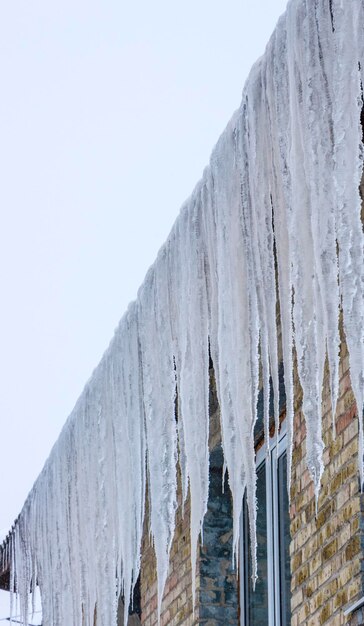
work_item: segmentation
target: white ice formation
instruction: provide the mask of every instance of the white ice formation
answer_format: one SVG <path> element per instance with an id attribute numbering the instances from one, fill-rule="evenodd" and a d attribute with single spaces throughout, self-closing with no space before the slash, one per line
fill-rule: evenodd
<path id="1" fill-rule="evenodd" d="M 209 458 L 209 350 L 213 361 L 221 413 L 222 445 L 233 499 L 234 545 L 238 546 L 239 520 L 243 495 L 247 491 L 254 558 L 255 516 L 255 458 L 253 436 L 259 383 L 262 378 L 267 408 L 270 377 L 275 394 L 275 415 L 278 419 L 278 350 L 276 312 L 279 303 L 282 353 L 286 387 L 288 433 L 291 451 L 293 420 L 293 348 L 296 352 L 307 430 L 307 463 L 318 495 L 322 470 L 321 403 L 324 363 L 327 354 L 330 374 L 333 413 L 338 398 L 340 310 L 350 357 L 351 378 L 360 417 L 360 473 L 363 481 L 362 411 L 364 394 L 364 283 L 363 238 L 359 189 L 362 172 L 362 83 L 364 67 L 364 0 L 291 0 L 260 60 L 255 64 L 243 92 L 242 103 L 215 147 L 210 162 L 141 287 L 136 302 L 130 306 L 102 360 L 87 385 L 28 498 L 7 546 L 12 563 L 11 585 L 19 592 L 24 624 L 29 619 L 28 591 L 39 581 L 45 626 L 93 626 L 95 610 L 98 626 L 116 625 L 117 593 L 125 595 L 125 625 L 129 599 L 139 572 L 146 482 L 150 501 L 150 529 L 157 559 L 159 608 L 167 573 L 176 512 L 176 464 L 179 457 L 184 497 L 190 491 L 192 556 L 193 564 L 207 506 Z"/>

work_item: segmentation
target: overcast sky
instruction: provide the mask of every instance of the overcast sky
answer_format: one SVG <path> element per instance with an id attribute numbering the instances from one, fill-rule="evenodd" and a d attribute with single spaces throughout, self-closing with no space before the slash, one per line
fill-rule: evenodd
<path id="1" fill-rule="evenodd" d="M 185 0 L 179 3 L 165 0 L 126 2 L 119 0 L 63 0 L 58 2 L 14 0 L 0 3 L 0 274 L 1 296 L 0 321 L 0 407 L 1 433 L 0 534 L 5 534 L 18 513 L 78 396 L 109 342 L 114 329 L 169 232 L 181 205 L 201 176 L 212 148 L 239 103 L 243 86 L 252 64 L 262 53 L 287 0 Z"/>

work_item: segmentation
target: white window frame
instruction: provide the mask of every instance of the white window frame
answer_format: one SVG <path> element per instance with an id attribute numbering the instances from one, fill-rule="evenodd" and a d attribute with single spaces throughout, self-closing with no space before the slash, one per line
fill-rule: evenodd
<path id="1" fill-rule="evenodd" d="M 268 586 L 268 626 L 281 626 L 280 604 L 279 600 L 280 596 L 280 577 L 279 530 L 278 476 L 278 460 L 287 451 L 286 423 L 283 421 L 280 428 L 278 439 L 274 436 L 270 439 L 270 452 L 268 456 L 266 442 L 261 447 L 256 454 L 256 466 L 257 470 L 265 461 L 266 465 L 266 483 L 267 535 L 267 556 Z M 243 558 L 240 558 L 240 626 L 253 626 L 245 622 L 245 608 L 246 570 L 244 566 Z M 242 514 L 240 536 L 240 555 L 244 554 L 243 510 Z"/>

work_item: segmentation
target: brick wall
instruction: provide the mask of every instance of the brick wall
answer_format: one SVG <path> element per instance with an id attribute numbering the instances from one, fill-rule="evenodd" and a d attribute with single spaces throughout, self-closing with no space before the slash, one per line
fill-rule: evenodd
<path id="1" fill-rule="evenodd" d="M 313 485 L 305 465 L 306 439 L 305 426 L 301 408 L 301 393 L 297 384 L 295 422 L 295 432 L 291 497 L 291 511 L 292 626 L 320 626 L 324 624 L 335 626 L 346 624 L 363 624 L 359 614 L 345 617 L 343 609 L 362 595 L 362 548 L 361 541 L 362 498 L 360 494 L 358 474 L 358 416 L 350 381 L 347 349 L 344 342 L 341 347 L 340 380 L 340 394 L 336 416 L 336 437 L 333 439 L 331 406 L 327 371 L 325 375 L 323 399 L 323 437 L 325 445 L 324 456 L 325 467 L 316 517 Z"/>
<path id="2" fill-rule="evenodd" d="M 190 626 L 198 623 L 192 616 L 192 577 L 190 557 L 191 551 L 189 536 L 190 508 L 188 500 L 184 507 L 184 516 L 182 513 L 181 492 L 179 488 L 179 504 L 177 512 L 175 535 L 171 550 L 169 574 L 167 580 L 162 604 L 161 621 L 161 626 L 175 626 L 179 625 Z M 144 626 L 154 626 L 158 624 L 157 615 L 157 590 L 156 567 L 154 551 L 150 541 L 148 530 L 146 524 L 142 545 L 141 580 L 141 621 Z"/>
<path id="3" fill-rule="evenodd" d="M 337 626 L 341 625 L 358 626 L 364 623 L 364 612 L 360 609 L 345 618 L 344 609 L 363 595 L 363 540 L 364 498 L 360 495 L 358 469 L 358 416 L 350 381 L 347 349 L 344 342 L 341 347 L 340 388 L 336 417 L 336 435 L 333 439 L 332 420 L 328 371 L 324 374 L 323 413 L 324 462 L 325 468 L 316 516 L 313 484 L 305 464 L 306 442 L 305 422 L 302 413 L 302 394 L 296 375 L 295 390 L 295 423 L 290 516 L 291 522 L 292 626 Z M 239 624 L 237 578 L 231 567 L 231 504 L 229 490 L 222 498 L 221 487 L 221 458 L 219 419 L 213 380 L 210 397 L 212 409 L 210 442 L 212 471 L 211 476 L 210 510 L 206 517 L 205 543 L 199 553 L 196 584 L 196 608 L 193 616 L 192 602 L 189 528 L 189 501 L 185 506 L 184 517 L 180 505 L 177 512 L 176 533 L 172 548 L 170 570 L 162 606 L 161 625 L 175 626 Z M 142 570 L 141 576 L 142 624 L 146 626 L 157 626 L 156 578 L 154 554 L 146 531 L 143 543 Z M 216 514 L 224 512 L 223 518 Z"/>
<path id="4" fill-rule="evenodd" d="M 198 553 L 196 573 L 196 606 L 193 614 L 192 599 L 190 530 L 190 504 L 188 499 L 182 511 L 181 488 L 178 489 L 178 507 L 176 521 L 176 529 L 171 551 L 169 574 L 162 603 L 161 626 L 190 626 L 200 624 L 208 626 L 228 624 L 238 624 L 238 583 L 236 574 L 232 567 L 232 505 L 231 496 L 227 485 L 222 489 L 223 460 L 218 409 L 214 381 L 211 376 L 210 401 L 210 486 L 208 509 L 204 523 L 203 543 Z M 154 552 L 149 539 L 148 529 L 146 524 L 143 538 L 141 572 L 141 621 L 144 626 L 157 626 L 157 584 Z"/>

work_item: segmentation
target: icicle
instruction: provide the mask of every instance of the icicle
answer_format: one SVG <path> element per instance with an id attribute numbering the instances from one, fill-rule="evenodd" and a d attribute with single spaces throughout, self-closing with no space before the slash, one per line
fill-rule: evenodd
<path id="1" fill-rule="evenodd" d="M 334 177 L 336 206 L 337 236 L 339 251 L 339 273 L 345 335 L 350 356 L 350 369 L 351 381 L 357 404 L 359 423 L 359 467 L 362 486 L 364 478 L 363 457 L 363 423 L 362 418 L 364 394 L 364 290 L 363 233 L 360 214 L 361 208 L 359 189 L 362 173 L 362 129 L 360 125 L 360 117 L 362 106 L 359 65 L 363 64 L 362 54 L 363 50 L 362 32 L 358 31 L 358 22 L 362 9 L 360 0 L 355 0 L 344 4 L 339 0 L 333 0 L 333 11 L 335 23 L 335 58 L 341 60 L 333 66 L 333 84 L 334 154 Z"/>
<path id="2" fill-rule="evenodd" d="M 294 322 L 294 335 L 297 358 L 298 373 L 303 391 L 303 407 L 307 428 L 307 464 L 314 482 L 315 492 L 317 499 L 323 467 L 322 455 L 323 449 L 321 419 L 321 395 L 324 360 L 322 307 L 320 302 L 314 244 L 312 233 L 310 196 L 307 177 L 310 172 L 305 172 L 306 163 L 305 138 L 307 129 L 305 125 L 307 121 L 304 103 L 306 97 L 305 88 L 309 78 L 302 72 L 300 65 L 305 49 L 300 47 L 309 37 L 309 20 L 302 2 L 295 11 L 292 3 L 287 10 L 287 53 L 289 112 L 289 129 L 290 147 L 288 164 L 291 176 L 290 198 L 286 213 L 286 218 L 290 243 L 294 300 L 293 312 Z"/>
<path id="3" fill-rule="evenodd" d="M 115 495 L 116 509 L 116 537 L 119 545 L 118 574 L 120 585 L 124 595 L 124 622 L 126 626 L 128 618 L 128 611 L 133 588 L 138 578 L 140 567 L 140 548 L 143 528 L 145 489 L 145 446 L 144 413 L 142 403 L 142 386 L 137 311 L 136 305 L 132 304 L 116 332 L 115 342 L 117 358 L 110 359 L 108 378 L 110 382 L 109 396 L 111 400 L 113 415 L 113 442 L 115 454 L 116 488 Z M 132 472 L 134 481 L 129 480 Z M 125 501 L 129 502 L 126 508 Z"/>
<path id="4" fill-rule="evenodd" d="M 261 361 L 263 374 L 262 378 L 264 402 L 265 439 L 269 454 L 270 380 L 271 376 L 274 399 L 274 412 L 276 437 L 278 437 L 279 423 L 279 393 L 278 370 L 276 306 L 276 289 L 272 199 L 272 194 L 270 186 L 271 172 L 269 137 L 269 121 L 266 98 L 266 79 L 263 66 L 259 66 L 259 71 L 252 72 L 246 89 L 249 103 L 249 127 L 246 140 L 247 146 L 246 161 L 240 165 L 245 169 L 248 162 L 251 208 L 250 216 L 249 238 L 252 243 L 252 253 L 260 323 Z"/>
<path id="5" fill-rule="evenodd" d="M 169 240 L 168 251 L 172 277 L 171 282 L 171 300 L 175 317 L 172 321 L 174 326 L 179 406 L 180 412 L 178 419 L 183 422 L 183 441 L 186 458 L 187 477 L 189 481 L 191 504 L 191 549 L 193 606 L 195 603 L 195 576 L 198 540 L 207 508 L 209 477 L 209 461 L 208 444 L 209 422 L 209 362 L 207 289 L 205 268 L 206 262 L 205 244 L 201 211 L 201 188 L 198 186 L 189 202 L 182 211 Z"/>
<path id="6" fill-rule="evenodd" d="M 233 497 L 234 534 L 233 541 L 235 554 L 238 548 L 239 526 L 242 498 L 246 484 L 255 485 L 255 469 L 248 461 L 254 454 L 253 429 L 255 419 L 258 382 L 258 341 L 259 337 L 257 301 L 253 277 L 254 272 L 251 249 L 247 238 L 249 203 L 249 192 L 242 198 L 241 172 L 239 166 L 240 155 L 237 151 L 237 114 L 217 144 L 211 160 L 212 175 L 214 182 L 214 193 L 217 252 L 216 259 L 216 285 L 218 316 L 217 341 L 213 339 L 212 343 L 218 346 L 217 388 L 220 401 L 224 454 L 229 474 L 229 482 Z M 254 487 L 248 494 L 251 511 L 255 506 Z"/>
<path id="7" fill-rule="evenodd" d="M 10 550 L 10 579 L 9 583 L 10 599 L 10 623 L 13 617 L 14 601 L 14 596 L 16 592 L 16 569 L 17 565 L 14 541 L 15 543 L 15 532 L 14 527 L 9 538 Z"/>
<path id="8" fill-rule="evenodd" d="M 269 53 L 265 58 L 266 64 L 266 84 L 267 112 L 270 142 L 270 166 L 271 170 L 270 185 L 274 218 L 274 230 L 278 278 L 282 352 L 286 398 L 287 448 L 287 470 L 288 490 L 290 494 L 291 471 L 293 440 L 293 419 L 294 415 L 293 398 L 293 364 L 292 351 L 293 347 L 292 310 L 292 286 L 290 244 L 288 234 L 285 211 L 289 204 L 291 180 L 287 161 L 288 155 L 288 130 L 287 123 L 288 91 L 286 15 L 280 18 L 275 33 L 270 42 Z"/>
<path id="9" fill-rule="evenodd" d="M 297 54 L 297 63 L 301 75 L 302 95 L 301 113 L 302 121 L 302 135 L 305 146 L 304 161 L 305 179 L 309 181 L 308 190 L 309 205 L 307 213 L 310 217 L 312 236 L 312 246 L 314 258 L 314 270 L 316 278 L 314 303 L 316 308 L 318 349 L 321 353 L 318 379 L 322 379 L 323 362 L 327 344 L 331 383 L 331 399 L 334 425 L 334 420 L 338 391 L 339 363 L 339 337 L 338 320 L 339 306 L 338 269 L 336 249 L 336 236 L 332 176 L 333 150 L 333 125 L 330 86 L 330 71 L 323 55 L 323 47 L 328 52 L 333 49 L 333 35 L 330 20 L 329 7 L 317 2 L 311 6 L 307 5 L 306 31 L 301 38 L 303 42 L 307 41 L 306 48 Z M 332 58 L 332 54 L 328 54 L 328 58 Z"/>
<path id="10" fill-rule="evenodd" d="M 328 61 L 334 57 L 334 35 L 332 31 L 330 10 L 326 3 L 317 3 L 311 16 L 312 24 L 312 44 L 307 55 L 307 71 L 311 64 L 316 66 L 316 83 L 311 86 L 309 99 L 314 116 L 309 110 L 306 115 L 309 120 L 307 138 L 311 143 L 311 150 L 316 156 L 315 164 L 307 158 L 312 183 L 311 188 L 311 218 L 318 280 L 323 306 L 323 316 L 330 375 L 331 402 L 333 425 L 333 433 L 335 437 L 335 417 L 339 386 L 339 320 L 340 300 L 338 280 L 338 270 L 334 189 L 332 175 L 332 167 L 334 151 L 334 129 L 332 107 L 332 71 Z M 322 86 L 320 97 L 317 96 L 321 84 Z"/>
<path id="11" fill-rule="evenodd" d="M 114 339 L 67 423 L 44 469 L 28 499 L 16 528 L 13 544 L 12 588 L 20 593 L 21 611 L 24 622 L 28 621 L 28 594 L 37 579 L 41 590 L 44 624 L 58 625 L 65 624 L 93 626 L 96 606 L 98 624 L 109 626 L 116 623 L 117 605 L 116 590 L 123 588 L 126 595 L 125 625 L 132 590 L 139 573 L 141 540 L 143 524 L 145 483 L 145 443 L 141 383 L 139 344 L 136 309 L 134 304 L 122 321 Z M 117 574 L 121 579 L 121 584 L 117 586 Z"/>
<path id="12" fill-rule="evenodd" d="M 175 527 L 175 513 L 177 505 L 176 489 L 177 434 L 175 416 L 175 405 L 176 383 L 174 369 L 172 332 L 169 304 L 167 255 L 164 247 L 159 254 L 157 261 L 148 274 L 138 296 L 138 314 L 143 377 L 144 406 L 146 418 L 146 431 L 151 530 L 156 555 L 158 583 L 158 615 L 160 615 L 163 592 L 168 573 L 169 555 Z"/>

